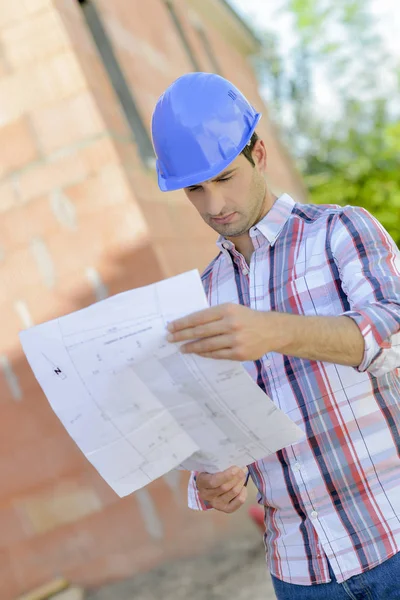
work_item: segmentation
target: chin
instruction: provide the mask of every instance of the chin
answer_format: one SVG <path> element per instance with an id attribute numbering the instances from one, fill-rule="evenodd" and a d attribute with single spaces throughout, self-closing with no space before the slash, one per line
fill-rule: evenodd
<path id="1" fill-rule="evenodd" d="M 250 228 L 247 226 L 243 226 L 241 227 L 236 224 L 231 226 L 227 225 L 226 225 L 223 232 L 221 231 L 222 235 L 224 235 L 230 237 L 238 237 L 248 233 L 248 232 Z M 222 231 L 222 226 L 221 229 Z"/>
<path id="2" fill-rule="evenodd" d="M 223 236 L 228 237 L 237 237 L 242 235 L 248 232 L 249 227 L 238 226 L 238 223 L 233 224 L 219 225 L 212 224 L 208 223 L 208 225 L 218 233 Z"/>

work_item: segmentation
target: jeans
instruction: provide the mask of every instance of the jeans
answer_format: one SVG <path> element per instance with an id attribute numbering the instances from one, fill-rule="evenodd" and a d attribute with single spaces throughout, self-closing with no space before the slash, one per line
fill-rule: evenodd
<path id="1" fill-rule="evenodd" d="M 284 582 L 272 576 L 276 596 L 278 600 L 393 600 L 400 600 L 400 552 L 381 564 L 364 573 L 354 576 L 342 583 L 338 584 L 330 566 L 329 570 L 332 581 L 328 583 L 309 586 L 298 585 Z"/>

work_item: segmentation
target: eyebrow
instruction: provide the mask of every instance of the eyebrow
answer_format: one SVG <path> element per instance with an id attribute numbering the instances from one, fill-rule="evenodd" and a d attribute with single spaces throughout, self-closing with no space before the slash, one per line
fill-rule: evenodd
<path id="1" fill-rule="evenodd" d="M 222 179 L 229 176 L 230 175 L 237 171 L 237 166 L 236 168 L 230 169 L 221 173 L 216 177 L 210 180 L 205 181 L 207 182 L 217 182 Z M 201 186 L 203 184 L 201 183 L 197 184 L 195 184 L 191 186 L 187 186 L 189 190 L 194 189 Z"/>
<path id="2" fill-rule="evenodd" d="M 234 169 L 230 169 L 222 173 L 215 178 L 210 181 L 214 182 L 217 181 L 230 175 L 236 171 L 238 169 L 236 168 L 232 168 Z"/>

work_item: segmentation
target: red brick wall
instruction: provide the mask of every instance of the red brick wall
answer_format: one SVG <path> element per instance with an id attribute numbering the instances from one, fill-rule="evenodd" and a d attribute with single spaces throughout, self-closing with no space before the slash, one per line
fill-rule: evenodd
<path id="1" fill-rule="evenodd" d="M 132 574 L 171 557 L 200 549 L 238 520 L 215 515 L 204 518 L 185 509 L 186 478 L 181 472 L 161 479 L 147 489 L 121 501 L 115 496 L 77 450 L 50 409 L 21 353 L 17 333 L 23 328 L 85 306 L 106 295 L 154 281 L 194 267 L 202 268 L 214 254 L 214 234 L 207 229 L 180 192 L 167 195 L 158 192 L 154 170 L 144 169 L 126 123 L 78 5 L 74 0 L 0 0 L 0 444 L 0 562 L 1 600 L 8 600 L 58 574 L 90 586 Z M 156 99 L 168 84 L 192 67 L 162 0 L 95 0 L 147 125 Z M 210 28 L 208 32 L 224 74 L 243 89 L 259 108 L 261 103 L 253 73 L 236 49 Z M 270 175 L 272 184 L 302 198 L 303 189 L 269 127 L 266 109 L 261 131 L 270 148 Z M 212 68 L 182 0 L 176 4 L 202 68 Z"/>

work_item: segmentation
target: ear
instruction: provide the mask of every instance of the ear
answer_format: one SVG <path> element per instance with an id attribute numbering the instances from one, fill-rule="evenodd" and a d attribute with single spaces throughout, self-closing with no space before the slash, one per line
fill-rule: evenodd
<path id="1" fill-rule="evenodd" d="M 267 153 L 265 145 L 263 140 L 259 139 L 255 144 L 252 152 L 252 156 L 256 166 L 260 172 L 265 173 L 267 169 Z"/>

